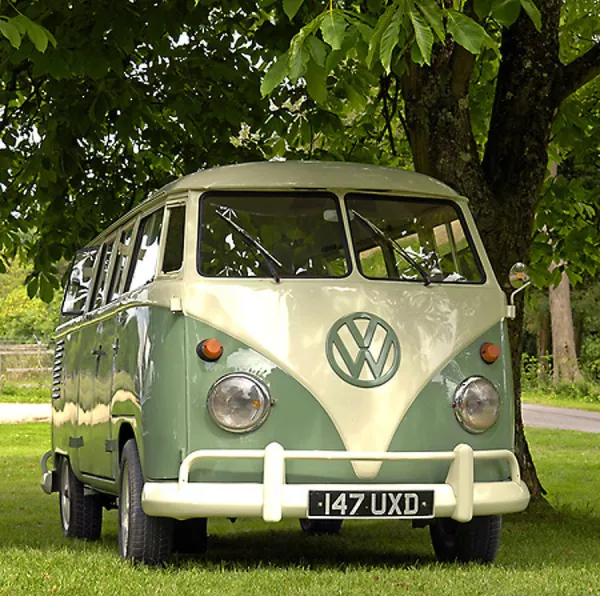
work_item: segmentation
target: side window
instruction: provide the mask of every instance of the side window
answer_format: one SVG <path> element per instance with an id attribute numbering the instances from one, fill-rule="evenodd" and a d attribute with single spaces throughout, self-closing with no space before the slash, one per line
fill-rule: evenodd
<path id="1" fill-rule="evenodd" d="M 182 266 L 183 262 L 184 240 L 185 218 L 185 206 L 177 206 L 168 210 L 168 223 L 163 262 L 162 268 L 162 272 L 166 273 L 179 270 Z"/>
<path id="2" fill-rule="evenodd" d="M 131 248 L 130 249 L 133 232 L 133 224 L 120 232 L 120 240 L 116 250 L 117 250 L 116 262 L 113 272 L 108 297 L 108 302 L 121 295 L 120 289 L 122 281 L 124 277 Z"/>
<path id="3" fill-rule="evenodd" d="M 114 244 L 114 238 L 103 245 L 100 256 L 100 268 L 97 274 L 97 280 L 95 286 L 93 302 L 91 309 L 95 309 L 99 307 L 103 304 L 107 288 L 107 280 Z"/>
<path id="4" fill-rule="evenodd" d="M 84 309 L 91 285 L 92 279 L 94 260 L 98 251 L 96 247 L 79 251 L 76 255 L 71 270 L 68 283 L 65 292 L 62 308 L 62 315 L 72 315 L 81 314 Z"/>
<path id="5" fill-rule="evenodd" d="M 126 285 L 126 291 L 136 289 L 150 282 L 155 277 L 159 251 L 159 243 L 163 214 L 163 210 L 161 209 L 141 219 L 132 257 L 132 266 L 129 271 L 128 282 Z"/>

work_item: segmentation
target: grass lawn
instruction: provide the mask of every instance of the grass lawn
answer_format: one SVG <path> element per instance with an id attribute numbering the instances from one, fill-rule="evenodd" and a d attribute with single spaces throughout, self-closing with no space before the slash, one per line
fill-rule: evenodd
<path id="1" fill-rule="evenodd" d="M 19 383 L 12 381 L 6 381 L 2 386 L 0 392 L 0 402 L 7 403 L 50 403 L 51 399 L 51 391 L 49 383 L 36 382 L 32 382 L 25 384 Z"/>
<path id="2" fill-rule="evenodd" d="M 122 563 L 117 554 L 116 512 L 106 512 L 102 538 L 97 544 L 63 539 L 60 528 L 57 496 L 46 496 L 39 487 L 39 457 L 50 444 L 50 427 L 46 424 L 0 425 L 0 457 L 3 473 L 0 494 L 0 594 L 138 594 L 146 596 L 150 594 L 455 594 L 600 594 L 600 443 L 595 435 L 565 431 L 528 429 L 527 433 L 542 480 L 554 508 L 537 506 L 522 514 L 506 516 L 500 552 L 494 566 L 438 564 L 434 558 L 427 530 L 413 530 L 408 522 L 348 522 L 337 537 L 304 537 L 294 519 L 270 526 L 259 521 L 239 520 L 234 525 L 224 519 L 209 522 L 209 555 L 200 559 L 179 558 L 163 570 Z"/>
<path id="3" fill-rule="evenodd" d="M 530 390 L 528 391 L 523 391 L 522 398 L 522 402 L 546 405 L 565 408 L 575 408 L 590 411 L 600 412 L 600 402 L 594 401 L 586 401 L 582 399 L 563 397 L 550 391 L 538 390 Z"/>

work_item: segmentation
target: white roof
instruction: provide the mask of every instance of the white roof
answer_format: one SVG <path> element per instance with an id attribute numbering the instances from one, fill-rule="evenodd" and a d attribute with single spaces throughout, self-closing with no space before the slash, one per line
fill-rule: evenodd
<path id="1" fill-rule="evenodd" d="M 176 190 L 264 190 L 287 189 L 341 189 L 359 191 L 390 191 L 412 196 L 457 197 L 457 193 L 448 186 L 429 176 L 394 168 L 344 162 L 319 162 L 285 161 L 283 162 L 257 162 L 211 168 L 188 175 L 173 182 L 160 189 L 160 193 Z"/>

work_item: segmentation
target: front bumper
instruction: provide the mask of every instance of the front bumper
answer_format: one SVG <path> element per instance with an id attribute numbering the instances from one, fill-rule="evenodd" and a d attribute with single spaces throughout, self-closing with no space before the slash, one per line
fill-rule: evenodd
<path id="1" fill-rule="evenodd" d="M 284 518 L 303 518 L 307 516 L 309 490 L 376 490 L 397 491 L 434 490 L 434 517 L 450 517 L 460 522 L 467 522 L 474 516 L 510 513 L 525 510 L 529 501 L 529 491 L 521 479 L 517 460 L 510 450 L 475 451 L 468 445 L 460 444 L 451 452 L 390 452 L 368 453 L 341 451 L 287 451 L 277 443 L 271 443 L 263 450 L 200 450 L 189 454 L 181 464 L 178 482 L 146 482 L 142 493 L 142 507 L 147 515 L 183 519 L 202 517 L 261 517 L 268 522 L 277 522 Z M 298 459 L 309 460 L 393 461 L 450 461 L 448 473 L 443 484 L 286 484 L 285 461 Z M 208 459 L 263 459 L 263 483 L 189 483 L 189 472 L 194 463 Z M 511 480 L 495 482 L 474 482 L 474 460 L 503 460 L 509 463 Z"/>

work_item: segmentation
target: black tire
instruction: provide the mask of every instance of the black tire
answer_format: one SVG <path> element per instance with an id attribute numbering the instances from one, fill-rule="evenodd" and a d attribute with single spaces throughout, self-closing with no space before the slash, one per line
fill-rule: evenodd
<path id="1" fill-rule="evenodd" d="M 174 520 L 169 518 L 153 517 L 146 515 L 142 508 L 141 499 L 144 482 L 137 445 L 134 440 L 130 439 L 126 443 L 122 452 L 120 472 L 119 513 L 118 535 L 120 556 L 124 559 L 154 565 L 164 564 L 170 560 L 172 551 Z"/>
<path id="2" fill-rule="evenodd" d="M 61 457 L 59 463 L 59 505 L 61 524 L 64 536 L 72 538 L 80 538 L 90 540 L 99 540 L 102 526 L 102 503 L 100 497 L 96 495 L 84 495 L 84 485 L 75 477 L 67 457 Z"/>
<path id="3" fill-rule="evenodd" d="M 174 534 L 174 550 L 180 553 L 198 555 L 206 554 L 207 548 L 208 537 L 207 530 L 207 518 L 195 518 L 186 520 L 176 520 Z"/>
<path id="4" fill-rule="evenodd" d="M 438 519 L 431 524 L 430 531 L 433 547 L 438 560 L 442 562 L 452 562 L 457 561 L 463 563 L 473 562 L 484 563 L 492 563 L 496 556 L 500 541 L 502 522 L 502 515 L 475 517 L 470 522 L 460 523 L 451 519 Z"/>
<path id="5" fill-rule="evenodd" d="M 328 520 L 320 520 L 303 518 L 299 520 L 303 532 L 313 535 L 333 535 L 339 533 L 343 523 L 343 520 L 336 519 Z"/>

